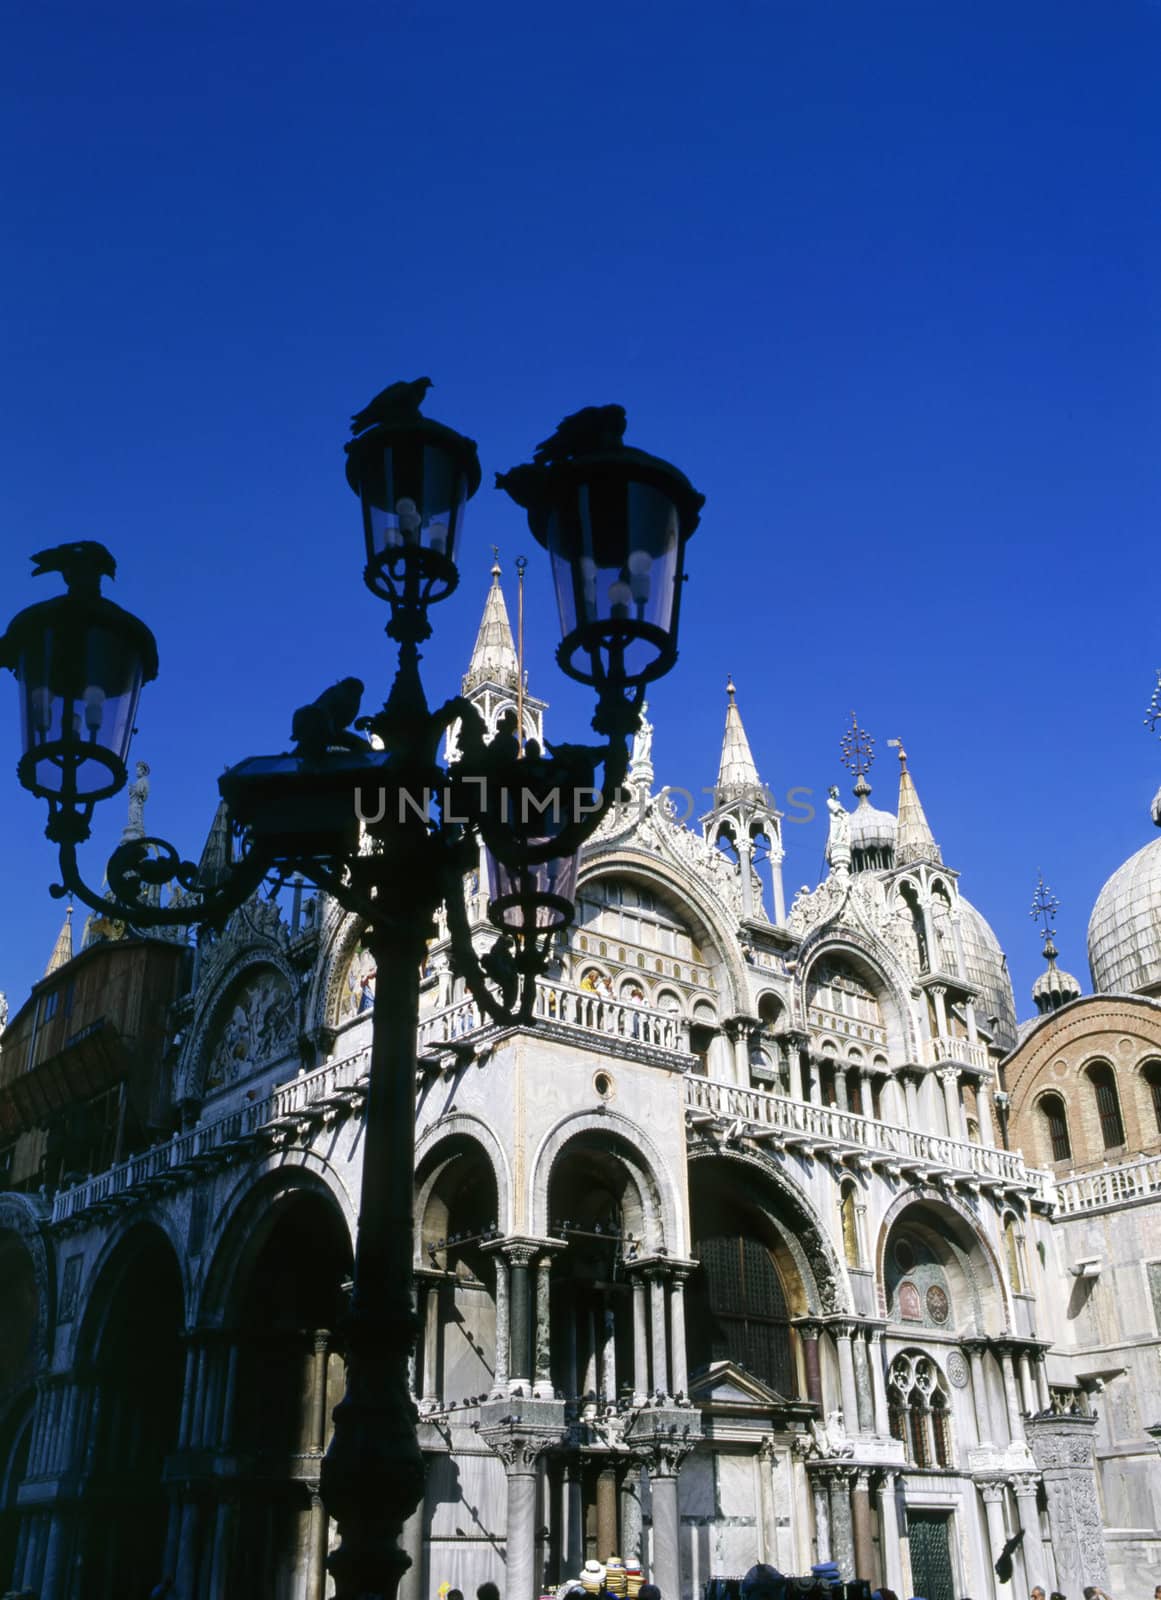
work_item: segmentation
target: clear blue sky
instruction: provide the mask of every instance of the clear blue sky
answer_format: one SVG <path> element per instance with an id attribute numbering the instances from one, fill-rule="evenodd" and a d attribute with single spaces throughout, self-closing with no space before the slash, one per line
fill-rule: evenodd
<path id="1" fill-rule="evenodd" d="M 383 697 L 390 668 L 379 605 L 361 586 L 361 530 L 341 469 L 347 415 L 391 378 L 431 375 L 428 411 L 478 438 L 488 484 L 579 404 L 624 402 L 632 439 L 677 461 L 709 499 L 693 546 L 681 664 L 654 697 L 659 778 L 692 786 L 713 782 L 730 671 L 764 778 L 777 791 L 842 779 L 837 745 L 852 706 L 881 743 L 874 798 L 893 805 L 897 778 L 885 739 L 900 733 L 943 852 L 1008 949 L 1021 1011 L 1040 958 L 1028 908 L 1038 867 L 1061 895 L 1061 958 L 1088 983 L 1083 930 L 1105 875 L 1152 833 L 1146 806 L 1161 777 L 1161 751 L 1140 725 L 1160 656 L 1155 554 L 1161 496 L 1161 7 L 1154 0 L 961 5 L 740 0 L 713 8 L 643 0 L 586 6 L 149 4 L 8 6 L 0 26 L 3 284 L 0 597 L 5 614 L 49 592 L 27 576 L 26 553 L 76 536 L 104 539 L 121 561 L 114 595 L 155 627 L 163 670 L 143 701 L 137 753 L 153 763 L 149 824 L 196 855 L 213 809 L 216 773 L 247 753 L 286 748 L 290 711 L 340 675 L 359 674 Z M 533 556 L 529 653 L 533 688 L 553 700 L 552 731 L 579 737 L 590 708 L 556 673 L 547 572 L 509 501 L 486 488 L 473 505 L 462 593 L 442 608 L 425 665 L 432 700 L 454 691 L 476 626 L 492 545 Z M 60 917 L 40 807 L 15 786 L 16 693 L 1 684 L 0 983 L 17 1005 L 46 960 Z M 824 834 L 820 825 L 789 829 L 788 886 L 816 879 Z M 96 882 L 125 815 L 118 798 L 86 860 Z"/>

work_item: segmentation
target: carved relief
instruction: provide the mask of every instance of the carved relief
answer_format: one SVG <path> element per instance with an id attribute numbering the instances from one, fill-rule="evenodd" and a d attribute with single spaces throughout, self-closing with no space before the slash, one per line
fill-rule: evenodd
<path id="1" fill-rule="evenodd" d="M 235 1081 L 285 1053 L 293 1042 L 296 1034 L 295 999 L 288 982 L 278 970 L 268 967 L 252 972 L 232 992 L 222 1009 L 224 1020 L 209 1047 L 205 1086 L 210 1089 Z"/>

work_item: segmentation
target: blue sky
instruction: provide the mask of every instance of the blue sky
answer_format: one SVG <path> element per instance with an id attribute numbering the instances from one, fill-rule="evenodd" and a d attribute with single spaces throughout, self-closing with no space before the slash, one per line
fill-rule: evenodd
<path id="1" fill-rule="evenodd" d="M 430 374 L 429 412 L 478 438 L 487 485 L 580 404 L 623 402 L 633 440 L 678 462 L 708 498 L 693 545 L 680 666 L 653 698 L 659 778 L 694 788 L 715 775 L 727 672 L 732 672 L 763 777 L 777 793 L 843 779 L 837 745 L 852 707 L 880 742 L 874 799 L 893 805 L 897 778 L 885 739 L 902 734 L 936 837 L 1009 952 L 1021 1013 L 1040 958 L 1028 907 L 1039 867 L 1062 898 L 1061 959 L 1087 982 L 1084 924 L 1103 877 L 1152 834 L 1146 807 L 1161 777 L 1161 753 L 1141 725 L 1161 653 L 1153 563 L 1161 498 L 1161 4 L 805 4 L 523 6 L 146 4 L 9 6 L 0 25 L 0 134 L 4 150 L 0 594 L 5 614 L 46 594 L 49 580 L 28 580 L 27 553 L 67 538 L 102 538 L 121 562 L 114 594 L 158 633 L 162 675 L 143 700 L 136 751 L 153 765 L 149 826 L 198 852 L 225 763 L 286 745 L 291 710 L 339 676 L 359 674 L 381 700 L 391 669 L 378 603 L 362 588 L 358 511 L 341 473 L 347 415 L 390 379 Z M 547 571 L 510 502 L 485 487 L 472 507 L 462 591 L 440 611 L 424 665 L 432 700 L 454 691 L 475 631 L 492 545 L 531 556 L 529 668 L 559 737 L 582 734 L 590 706 L 557 672 Z M 47 959 L 60 917 L 42 814 L 10 777 L 0 788 L 0 985 L 17 1005 Z M 788 828 L 788 886 L 816 879 L 823 828 Z M 124 819 L 118 799 L 85 856 L 94 881 Z M 0 698 L 0 736 L 17 755 L 15 692 Z"/>

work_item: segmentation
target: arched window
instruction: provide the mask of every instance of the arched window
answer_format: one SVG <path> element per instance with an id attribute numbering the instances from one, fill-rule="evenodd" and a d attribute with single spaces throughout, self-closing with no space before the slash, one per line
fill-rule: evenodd
<path id="1" fill-rule="evenodd" d="M 1114 1072 L 1106 1062 L 1096 1062 L 1087 1067 L 1087 1074 L 1094 1088 L 1104 1147 L 1108 1149 L 1125 1145 L 1125 1136 Z"/>
<path id="2" fill-rule="evenodd" d="M 712 1361 L 728 1359 L 744 1367 L 783 1396 L 793 1397 L 796 1391 L 789 1327 L 789 1315 L 782 1285 L 769 1251 L 756 1239 L 718 1234 L 698 1239 L 694 1251 L 701 1265 L 702 1291 L 705 1295 L 710 1349 L 706 1353 Z"/>
<path id="3" fill-rule="evenodd" d="M 903 1444 L 905 1456 L 910 1464 L 919 1467 L 951 1467 L 953 1461 L 949 1398 L 945 1380 L 940 1370 L 930 1357 L 918 1351 L 905 1351 L 894 1359 L 888 1377 L 888 1407 L 892 1435 Z"/>
<path id="4" fill-rule="evenodd" d="M 1071 1158 L 1071 1148 L 1065 1104 L 1061 1096 L 1055 1093 L 1044 1094 L 1038 1103 L 1038 1109 L 1051 1153 L 1052 1162 L 1062 1162 Z"/>
<path id="5" fill-rule="evenodd" d="M 1161 1134 L 1161 1061 L 1149 1061 L 1143 1069 L 1143 1076 L 1150 1090 L 1154 1118 L 1158 1134 Z"/>
<path id="6" fill-rule="evenodd" d="M 1018 1242 L 1014 1220 L 1010 1214 L 1004 1220 L 1003 1229 L 1004 1243 L 1010 1283 L 1013 1290 L 1019 1292 L 1022 1288 Z"/>
<path id="7" fill-rule="evenodd" d="M 860 1261 L 856 1212 L 856 1184 L 852 1181 L 847 1181 L 842 1185 L 840 1207 L 842 1234 L 846 1264 L 851 1267 L 859 1267 Z"/>

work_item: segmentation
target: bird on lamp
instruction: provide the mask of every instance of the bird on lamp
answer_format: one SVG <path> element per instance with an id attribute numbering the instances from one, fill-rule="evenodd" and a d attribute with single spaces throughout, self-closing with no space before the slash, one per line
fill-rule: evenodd
<path id="1" fill-rule="evenodd" d="M 536 446 L 533 461 L 538 466 L 550 465 L 576 457 L 617 450 L 621 447 L 627 422 L 624 408 L 619 405 L 587 407 L 564 418 L 550 437 Z"/>
<path id="2" fill-rule="evenodd" d="M 385 388 L 351 418 L 351 432 L 357 434 L 376 424 L 387 424 L 413 420 L 417 418 L 427 390 L 432 386 L 431 378 L 424 377 L 411 381 L 400 380 Z"/>
<path id="3" fill-rule="evenodd" d="M 64 577 L 69 593 L 85 596 L 99 596 L 101 578 L 115 579 L 116 561 L 106 547 L 96 541 L 82 540 L 46 549 L 33 555 L 33 577 L 57 571 Z"/>
<path id="4" fill-rule="evenodd" d="M 372 748 L 368 742 L 348 728 L 358 715 L 365 684 L 356 678 L 348 677 L 329 687 L 313 702 L 296 710 L 292 719 L 291 736 L 296 742 L 295 755 L 310 760 L 318 760 L 334 745 L 350 750 L 368 751 Z"/>

